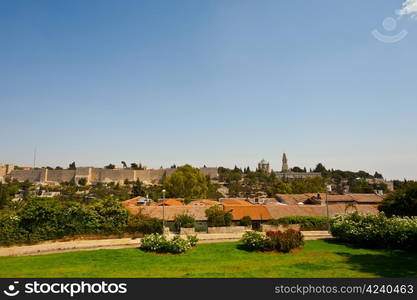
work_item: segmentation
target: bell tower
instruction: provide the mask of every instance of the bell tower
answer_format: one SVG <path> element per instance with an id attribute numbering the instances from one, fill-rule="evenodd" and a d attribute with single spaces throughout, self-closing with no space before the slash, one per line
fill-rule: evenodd
<path id="1" fill-rule="evenodd" d="M 288 162 L 287 158 L 286 153 L 283 153 L 282 162 L 282 172 L 288 172 L 289 170 L 288 166 Z"/>

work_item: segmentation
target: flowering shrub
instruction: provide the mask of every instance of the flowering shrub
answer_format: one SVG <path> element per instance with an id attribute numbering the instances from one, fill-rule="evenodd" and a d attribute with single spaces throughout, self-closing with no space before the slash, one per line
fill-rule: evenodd
<path id="1" fill-rule="evenodd" d="M 175 236 L 172 240 L 168 240 L 164 235 L 160 234 L 149 234 L 142 238 L 141 245 L 140 249 L 151 252 L 164 253 L 172 253 L 176 254 L 183 253 L 195 246 L 198 241 L 197 236 L 187 236 L 186 239 L 181 238 L 179 235 Z"/>
<path id="2" fill-rule="evenodd" d="M 303 237 L 300 231 L 296 231 L 292 229 L 289 229 L 284 232 L 276 231 L 268 231 L 266 234 L 268 238 L 270 238 L 274 246 L 274 249 L 280 252 L 282 252 L 286 253 L 292 250 L 293 249 L 298 248 L 304 245 Z"/>
<path id="3" fill-rule="evenodd" d="M 417 249 L 417 217 L 396 217 L 388 218 L 382 212 L 378 215 L 363 215 L 356 212 L 348 214 L 340 215 L 331 219 L 331 231 L 332 235 L 344 241 L 366 247 L 375 248 L 402 249 Z"/>
<path id="4" fill-rule="evenodd" d="M 287 253 L 293 249 L 301 247 L 304 243 L 303 238 L 301 232 L 290 229 L 284 232 L 276 231 L 269 231 L 264 235 L 260 233 L 252 231 L 246 231 L 241 240 L 243 248 L 249 251 L 270 251 L 275 250 L 281 252 Z"/>

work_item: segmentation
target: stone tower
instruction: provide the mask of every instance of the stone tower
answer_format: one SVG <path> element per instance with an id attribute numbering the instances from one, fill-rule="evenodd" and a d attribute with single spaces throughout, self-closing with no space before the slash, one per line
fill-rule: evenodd
<path id="1" fill-rule="evenodd" d="M 289 170 L 288 166 L 288 162 L 287 157 L 285 153 L 283 153 L 282 164 L 282 172 L 288 172 Z"/>

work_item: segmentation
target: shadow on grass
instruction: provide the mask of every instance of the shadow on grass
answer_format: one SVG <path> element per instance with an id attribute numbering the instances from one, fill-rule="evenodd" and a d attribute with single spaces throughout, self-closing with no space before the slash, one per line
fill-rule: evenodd
<path id="1" fill-rule="evenodd" d="M 417 277 L 417 253 L 399 250 L 385 250 L 371 249 L 376 251 L 378 253 L 372 254 L 366 254 L 360 253 L 356 254 L 353 252 L 336 252 L 334 253 L 347 259 L 346 263 L 350 265 L 352 269 L 382 277 Z M 343 245 L 352 249 L 364 249 L 364 248 L 334 240 L 325 241 L 331 244 L 336 244 Z"/>

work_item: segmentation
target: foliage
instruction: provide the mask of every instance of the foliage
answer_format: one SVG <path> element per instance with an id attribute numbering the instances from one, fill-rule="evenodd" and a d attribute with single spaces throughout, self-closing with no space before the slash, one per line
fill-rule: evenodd
<path id="1" fill-rule="evenodd" d="M 382 202 L 379 207 L 380 211 L 382 211 L 388 216 L 394 216 L 392 215 L 401 216 L 417 216 L 417 182 L 407 182 L 400 187 L 392 193 L 387 196 Z"/>
<path id="2" fill-rule="evenodd" d="M 241 240 L 241 245 L 245 250 L 250 251 L 270 251 L 274 250 L 286 253 L 296 248 L 302 247 L 304 243 L 303 238 L 301 232 L 290 229 L 283 232 L 277 231 L 270 231 L 265 234 L 267 235 L 253 231 L 246 231 Z"/>
<path id="3" fill-rule="evenodd" d="M 162 233 L 163 231 L 163 223 L 161 219 L 149 217 L 141 214 L 136 214 L 138 215 L 129 215 L 127 229 L 126 227 L 127 232 L 132 233 L 140 233 L 147 234 L 158 233 Z"/>
<path id="4" fill-rule="evenodd" d="M 240 225 L 243 226 L 251 226 L 252 224 L 252 220 L 250 216 L 245 216 L 241 218 L 240 221 Z"/>
<path id="5" fill-rule="evenodd" d="M 119 202 L 112 200 L 104 200 L 91 204 L 86 205 L 81 203 L 68 201 L 62 202 L 54 198 L 31 198 L 9 218 L 2 216 L 4 223 L 1 228 L 0 244 L 7 244 L 42 241 L 43 240 L 57 239 L 67 236 L 82 234 L 119 234 L 125 231 L 127 224 L 128 216 L 128 212 Z"/>
<path id="6" fill-rule="evenodd" d="M 224 212 L 222 208 L 218 206 L 213 206 L 204 211 L 207 218 L 208 225 L 209 227 L 213 227 L 230 226 L 232 222 L 232 214 L 229 212 Z"/>
<path id="7" fill-rule="evenodd" d="M 246 231 L 242 237 L 243 238 L 239 241 L 242 243 L 242 246 L 245 250 L 250 251 L 265 251 L 266 249 L 271 250 L 272 250 L 272 246 L 268 237 L 264 235 L 261 233 L 253 231 Z"/>
<path id="8" fill-rule="evenodd" d="M 145 196 L 146 194 L 145 188 L 142 182 L 138 179 L 133 183 L 131 194 L 131 197 Z"/>
<path id="9" fill-rule="evenodd" d="M 87 184 L 87 178 L 83 177 L 79 179 L 78 182 L 79 185 L 83 186 Z"/>
<path id="10" fill-rule="evenodd" d="M 110 164 L 103 167 L 106 169 L 115 169 L 115 165 L 110 163 Z"/>
<path id="11" fill-rule="evenodd" d="M 175 216 L 174 222 L 174 226 L 177 231 L 180 231 L 181 227 L 184 228 L 194 228 L 195 226 L 195 218 L 192 216 L 184 213 L 184 214 L 179 215 Z"/>
<path id="12" fill-rule="evenodd" d="M 171 253 L 176 254 L 183 253 L 189 250 L 194 246 L 195 246 L 198 240 L 196 236 L 187 236 L 185 240 L 178 235 L 174 236 L 172 240 L 168 240 L 164 235 L 160 234 L 149 234 L 141 239 L 141 244 L 140 249 L 151 252 L 164 253 Z"/>
<path id="13" fill-rule="evenodd" d="M 71 162 L 73 163 L 70 163 L 68 169 L 71 170 L 76 170 L 76 166 L 75 162 Z"/>
<path id="14" fill-rule="evenodd" d="M 287 216 L 282 218 L 276 219 L 272 219 L 267 222 L 267 224 L 274 225 L 282 225 L 299 224 L 300 226 L 300 230 L 327 230 L 329 225 L 329 218 L 322 216 Z"/>
<path id="15" fill-rule="evenodd" d="M 0 214 L 0 245 L 10 245 L 16 243 L 24 243 L 27 239 L 27 232 L 19 226 L 20 218 L 16 214 L 10 213 Z"/>
<path id="16" fill-rule="evenodd" d="M 289 229 L 283 232 L 277 231 L 269 231 L 266 233 L 267 237 L 271 240 L 275 250 L 280 252 L 287 253 L 294 249 L 304 246 L 304 241 L 301 232 L 291 229 Z"/>
<path id="17" fill-rule="evenodd" d="M 417 250 L 417 217 L 395 217 L 387 218 L 383 212 L 378 215 L 363 215 L 355 212 L 350 214 L 340 215 L 331 219 L 331 231 L 333 235 L 343 241 L 359 245 L 364 247 L 375 248 Z"/>
<path id="18" fill-rule="evenodd" d="M 194 168 L 189 165 L 185 165 L 176 169 L 176 171 L 170 176 L 165 178 L 163 182 L 163 187 L 167 190 L 169 197 L 180 197 L 186 199 L 191 199 L 206 198 L 208 190 L 208 185 L 207 178 L 203 175 L 198 168 Z"/>

